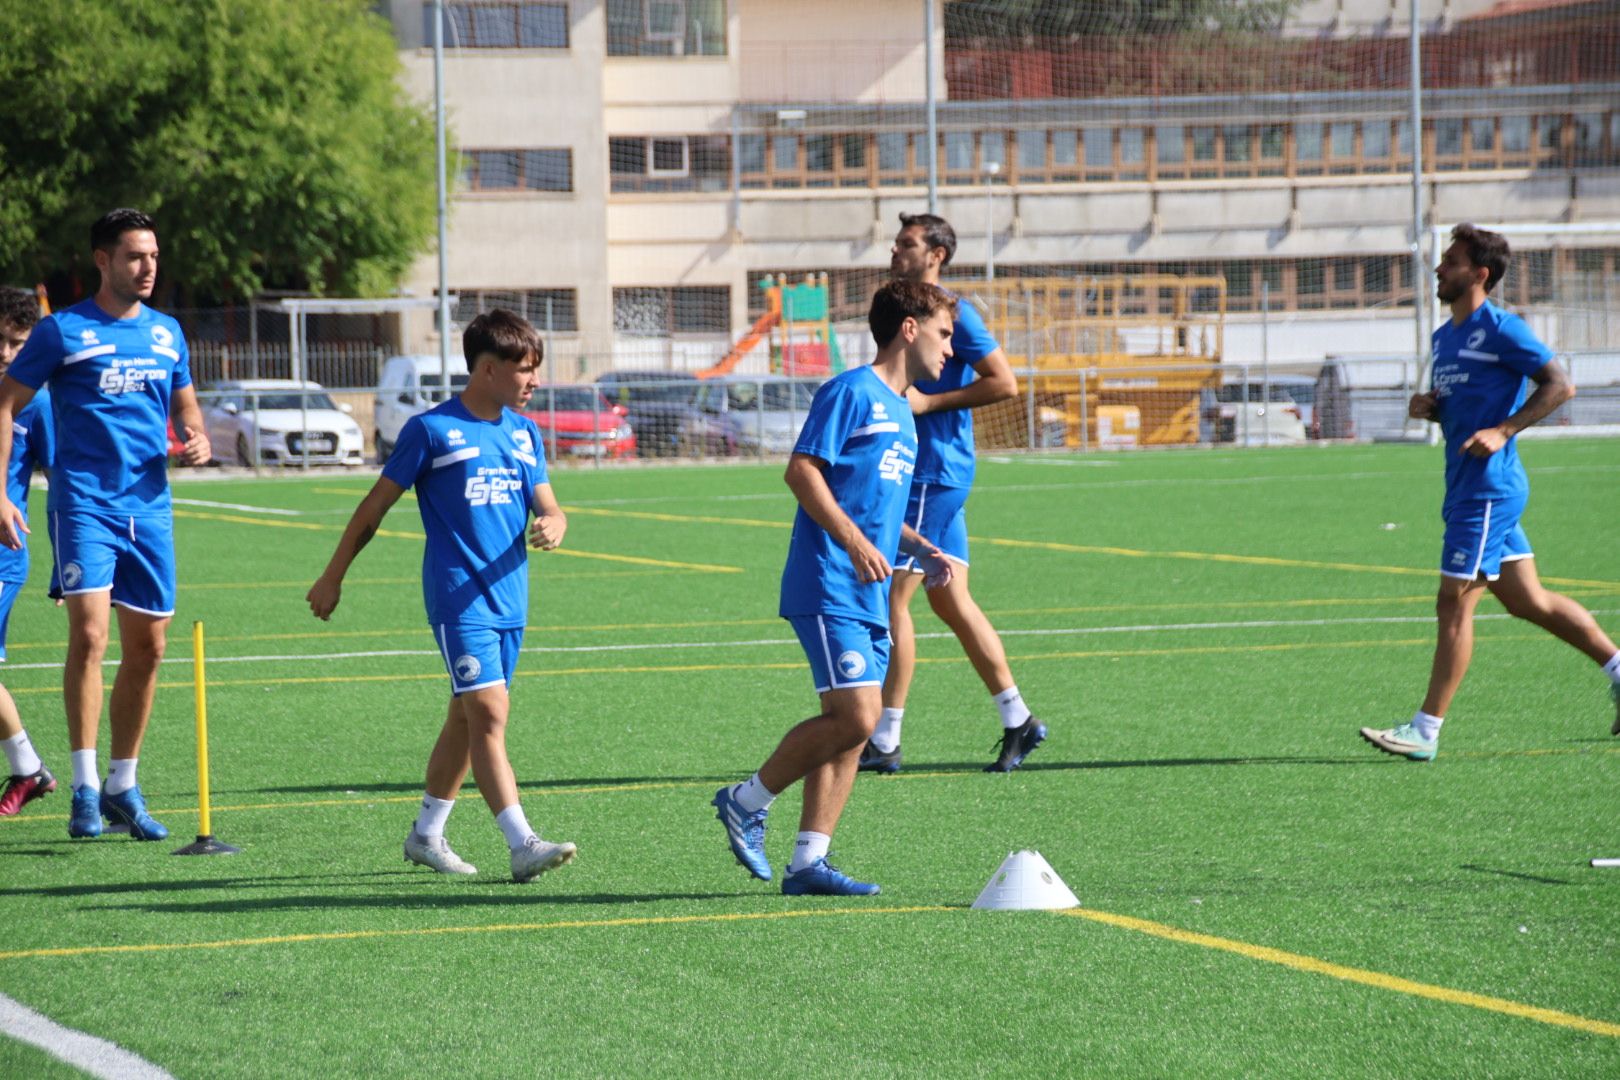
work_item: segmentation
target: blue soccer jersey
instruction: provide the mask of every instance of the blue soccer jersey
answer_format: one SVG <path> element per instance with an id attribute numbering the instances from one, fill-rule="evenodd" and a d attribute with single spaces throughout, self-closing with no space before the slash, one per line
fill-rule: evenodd
<path id="1" fill-rule="evenodd" d="M 102 311 L 92 298 L 40 320 L 6 376 L 36 391 L 49 384 L 56 430 L 72 436 L 59 441 L 47 505 L 51 512 L 95 511 L 123 516 L 146 516 L 171 512 L 167 473 L 167 432 L 171 391 L 191 385 L 188 348 L 178 322 L 144 305 L 134 318 L 116 319 Z"/>
<path id="2" fill-rule="evenodd" d="M 26 518 L 31 477 L 36 468 L 51 469 L 54 461 L 55 431 L 50 411 L 49 391 L 41 391 L 13 418 L 13 446 L 7 474 L 7 494 L 12 503 L 20 509 Z M 21 583 L 27 580 L 29 569 L 28 534 L 18 536 L 23 545 L 16 550 L 0 547 L 0 582 Z"/>
<path id="3" fill-rule="evenodd" d="M 833 378 L 817 391 L 793 452 L 827 461 L 824 475 L 838 505 L 879 552 L 889 554 L 896 551 L 917 452 L 917 430 L 905 397 L 896 393 L 868 367 L 856 367 Z M 802 507 L 797 510 L 782 580 L 779 614 L 785 617 L 820 614 L 844 616 L 887 627 L 889 623 L 888 581 L 860 584 L 849 555 Z"/>
<path id="4" fill-rule="evenodd" d="M 1463 500 L 1503 499 L 1528 493 L 1528 479 L 1518 456 L 1515 439 L 1509 439 L 1503 449 L 1484 459 L 1461 453 L 1461 446 L 1477 431 L 1500 424 L 1521 407 L 1528 396 L 1528 377 L 1549 362 L 1553 352 L 1537 339 L 1522 319 L 1486 302 L 1459 326 L 1448 319 L 1433 334 L 1433 391 L 1436 397 L 1438 418 L 1446 441 L 1446 505 Z"/>
<path id="5" fill-rule="evenodd" d="M 931 413 L 916 417 L 919 448 L 915 476 L 916 481 L 965 488 L 971 486 L 975 472 L 975 450 L 972 410 L 964 408 Z M 935 394 L 964 387 L 976 379 L 975 365 L 999 347 L 972 301 L 961 299 L 957 304 L 951 341 L 953 355 L 946 361 L 940 379 L 916 382 L 916 389 L 925 394 Z"/>
<path id="6" fill-rule="evenodd" d="M 423 589 L 429 624 L 521 629 L 526 623 L 528 600 L 526 533 L 535 487 L 548 481 L 543 445 L 533 422 L 507 408 L 496 421 L 485 421 L 471 414 L 456 396 L 436 407 L 407 421 L 381 475 L 405 488 L 414 487 L 426 536 L 423 564 Z"/>

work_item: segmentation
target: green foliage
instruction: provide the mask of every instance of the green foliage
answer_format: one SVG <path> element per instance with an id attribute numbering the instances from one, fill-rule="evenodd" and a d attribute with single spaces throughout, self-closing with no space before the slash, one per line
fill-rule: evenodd
<path id="1" fill-rule="evenodd" d="M 1258 33 L 1277 30 L 1300 0 L 958 0 L 945 6 L 947 35 L 953 39 L 1025 37 L 1073 37 L 1187 33 L 1209 30 Z"/>
<path id="2" fill-rule="evenodd" d="M 158 218 L 167 280 L 189 295 L 220 299 L 251 294 L 262 287 L 305 288 L 322 293 L 373 295 L 389 292 L 432 237 L 435 206 L 432 116 L 406 98 L 398 82 L 399 66 L 390 27 L 362 0 L 67 0 L 41 6 L 29 0 L 0 0 L 7 41 L 0 53 L 0 99 L 6 103 L 0 157 L 0 278 L 29 282 L 61 270 L 93 279 L 87 243 L 88 223 L 115 205 L 135 205 Z"/>

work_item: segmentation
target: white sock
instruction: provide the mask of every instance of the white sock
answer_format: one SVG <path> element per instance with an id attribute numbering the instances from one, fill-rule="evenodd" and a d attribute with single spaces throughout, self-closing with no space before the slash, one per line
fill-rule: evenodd
<path id="1" fill-rule="evenodd" d="M 795 873 L 807 867 L 826 856 L 830 847 L 830 836 L 816 832 L 802 831 L 797 834 L 796 841 L 788 868 L 789 873 Z"/>
<path id="2" fill-rule="evenodd" d="M 870 741 L 880 751 L 886 754 L 894 752 L 899 746 L 904 708 L 884 708 Z"/>
<path id="3" fill-rule="evenodd" d="M 31 743 L 28 733 L 24 730 L 0 743 L 3 749 L 10 768 L 10 775 L 19 776 L 30 776 L 39 771 L 43 764 Z"/>
<path id="4" fill-rule="evenodd" d="M 1620 652 L 1618 652 L 1604 665 L 1602 669 L 1615 685 L 1620 685 Z"/>
<path id="5" fill-rule="evenodd" d="M 1421 737 L 1427 741 L 1432 741 L 1437 738 L 1444 718 L 1428 714 L 1419 709 L 1414 714 L 1411 723 Z"/>
<path id="6" fill-rule="evenodd" d="M 415 827 L 417 834 L 425 838 L 443 836 L 448 818 L 455 803 L 454 799 L 447 800 L 439 799 L 425 793 Z"/>
<path id="7" fill-rule="evenodd" d="M 769 791 L 760 780 L 757 772 L 748 780 L 732 789 L 732 796 L 747 813 L 755 813 L 769 808 L 777 795 Z"/>
<path id="8" fill-rule="evenodd" d="M 99 791 L 101 784 L 97 767 L 96 752 L 94 748 L 70 751 L 70 758 L 73 778 L 72 787 L 77 788 L 83 787 Z"/>
<path id="9" fill-rule="evenodd" d="M 105 788 L 105 794 L 114 795 L 123 793 L 136 785 L 136 775 L 137 757 L 127 759 L 110 759 Z"/>
<path id="10" fill-rule="evenodd" d="M 509 848 L 514 849 L 522 846 L 528 838 L 536 834 L 527 821 L 520 804 L 515 803 L 497 814 L 495 820 L 504 835 Z"/>
<path id="11" fill-rule="evenodd" d="M 1014 685 L 992 697 L 999 709 L 1003 726 L 1008 729 L 1020 727 L 1031 717 L 1031 712 L 1025 704 L 1017 687 Z"/>

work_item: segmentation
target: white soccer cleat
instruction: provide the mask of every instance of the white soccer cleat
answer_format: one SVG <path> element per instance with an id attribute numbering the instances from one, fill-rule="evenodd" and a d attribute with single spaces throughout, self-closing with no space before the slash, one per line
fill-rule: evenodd
<path id="1" fill-rule="evenodd" d="M 570 842 L 554 843 L 545 841 L 532 834 L 525 841 L 523 845 L 511 850 L 511 862 L 513 881 L 520 883 L 527 882 L 544 872 L 561 866 L 573 860 L 577 851 L 576 845 Z"/>
<path id="2" fill-rule="evenodd" d="M 404 857 L 406 861 L 426 866 L 440 873 L 459 875 L 475 875 L 478 869 L 459 857 L 449 846 L 443 836 L 423 837 L 413 828 L 404 843 Z"/>

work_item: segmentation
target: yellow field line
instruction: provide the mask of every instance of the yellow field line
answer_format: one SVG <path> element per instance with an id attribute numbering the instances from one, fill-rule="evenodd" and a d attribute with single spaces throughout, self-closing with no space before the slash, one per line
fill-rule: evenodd
<path id="1" fill-rule="evenodd" d="M 952 911 L 956 908 L 936 906 L 923 906 L 809 910 L 676 916 L 655 916 L 451 927 L 371 930 L 284 935 L 200 942 L 92 946 L 0 952 L 0 960 L 33 958 L 182 951 L 314 942 L 344 941 L 421 936 L 529 932 L 574 929 L 613 928 L 723 923 L 855 915 L 881 915 Z"/>
<path id="2" fill-rule="evenodd" d="M 1073 909 L 1058 913 L 1067 916 L 1081 918 L 1186 944 L 1230 952 L 1247 958 L 1381 989 L 1494 1012 L 1610 1037 L 1620 1037 L 1620 1024 L 1599 1020 L 1502 999 L 1415 981 L 1374 971 L 1343 966 L 1300 954 L 1195 932 L 1133 917 L 1085 909 Z"/>

